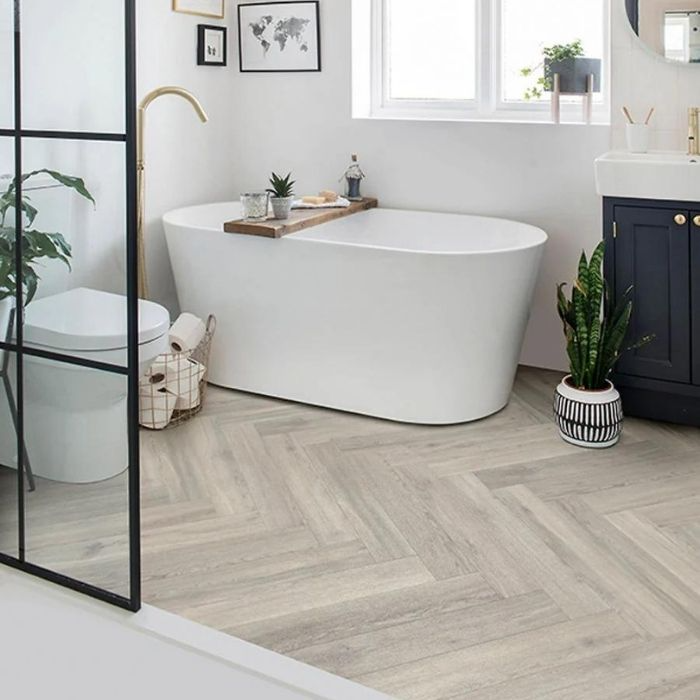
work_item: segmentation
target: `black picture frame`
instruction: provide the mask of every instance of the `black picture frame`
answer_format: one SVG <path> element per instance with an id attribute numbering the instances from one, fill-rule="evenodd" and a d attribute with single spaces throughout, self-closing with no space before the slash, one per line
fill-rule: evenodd
<path id="1" fill-rule="evenodd" d="M 198 28 L 197 53 L 197 65 L 202 66 L 212 66 L 223 67 L 227 66 L 228 46 L 227 28 L 219 25 L 214 25 L 200 24 Z M 207 46 L 207 32 L 215 32 L 222 35 L 222 39 L 223 55 L 221 59 L 213 59 L 208 55 Z"/>
<path id="2" fill-rule="evenodd" d="M 239 69 L 240 73 L 313 73 L 322 71 L 321 37 L 320 0 L 276 0 L 278 1 L 263 2 L 238 3 L 237 9 L 238 29 Z M 243 24 L 242 13 L 245 8 L 257 7 L 262 8 L 268 7 L 272 8 L 287 5 L 308 5 L 314 8 L 316 49 L 314 53 L 315 66 L 308 68 L 251 68 L 246 66 L 243 43 Z"/>

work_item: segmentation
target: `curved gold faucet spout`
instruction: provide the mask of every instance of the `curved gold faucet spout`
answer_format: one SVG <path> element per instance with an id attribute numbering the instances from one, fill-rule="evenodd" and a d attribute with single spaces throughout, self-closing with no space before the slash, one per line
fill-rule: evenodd
<path id="1" fill-rule="evenodd" d="M 144 234 L 145 210 L 145 164 L 144 155 L 145 115 L 150 104 L 161 96 L 170 95 L 181 97 L 190 103 L 202 123 L 206 123 L 208 119 L 206 112 L 197 98 L 190 92 L 182 87 L 174 86 L 164 86 L 155 89 L 148 93 L 139 104 L 137 112 L 137 169 L 138 191 L 137 234 L 138 256 L 138 276 L 139 298 L 148 298 L 148 289 L 146 269 L 146 260 Z"/>
<path id="2" fill-rule="evenodd" d="M 137 166 L 139 170 L 144 170 L 144 147 L 145 117 L 146 111 L 152 102 L 161 97 L 167 95 L 171 95 L 181 97 L 191 104 L 202 123 L 208 122 L 208 117 L 199 100 L 190 92 L 182 87 L 174 86 L 162 86 L 151 91 L 143 98 L 138 107 L 137 118 L 138 123 L 137 128 L 138 135 L 137 144 Z"/>
<path id="3" fill-rule="evenodd" d="M 192 105 L 200 119 L 204 123 L 208 122 L 208 117 L 199 100 L 190 92 L 182 87 L 172 86 L 164 86 L 155 89 L 146 95 L 141 102 L 139 106 L 139 111 L 144 112 L 152 102 L 162 96 L 169 95 L 173 95 L 181 97 L 188 101 Z"/>

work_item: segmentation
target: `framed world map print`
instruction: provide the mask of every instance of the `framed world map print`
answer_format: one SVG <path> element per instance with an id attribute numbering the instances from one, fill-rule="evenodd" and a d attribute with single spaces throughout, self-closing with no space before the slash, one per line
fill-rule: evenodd
<path id="1" fill-rule="evenodd" d="M 319 0 L 295 2 L 263 2 L 238 4 L 240 72 L 317 72 L 321 70 Z"/>

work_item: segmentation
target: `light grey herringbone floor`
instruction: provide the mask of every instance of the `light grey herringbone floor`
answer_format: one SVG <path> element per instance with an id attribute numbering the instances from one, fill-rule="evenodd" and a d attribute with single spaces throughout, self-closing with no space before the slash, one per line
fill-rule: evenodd
<path id="1" fill-rule="evenodd" d="M 181 521 L 144 528 L 144 598 L 151 603 L 406 700 L 589 698 L 700 698 L 700 430 L 629 420 L 622 445 L 613 450 L 591 453 L 561 442 L 552 423 L 551 398 L 558 375 L 522 368 L 512 404 L 499 415 L 475 424 L 441 428 L 408 426 L 214 389 L 203 417 L 178 431 L 143 435 L 145 514 L 167 502 Z"/>
<path id="2" fill-rule="evenodd" d="M 523 367 L 509 408 L 480 423 L 442 428 L 407 426 L 212 388 L 205 411 L 197 420 L 167 433 L 142 433 L 144 601 L 407 700 L 700 699 L 700 430 L 628 420 L 622 444 L 612 450 L 594 453 L 566 445 L 557 435 L 551 417 L 551 397 L 558 375 Z M 49 542 L 72 537 L 64 561 L 82 557 L 104 574 L 114 560 L 114 538 L 93 543 L 114 516 L 102 501 L 103 522 L 82 540 L 76 525 L 47 537 Z M 38 522 L 34 527 L 36 548 L 42 544 Z"/>

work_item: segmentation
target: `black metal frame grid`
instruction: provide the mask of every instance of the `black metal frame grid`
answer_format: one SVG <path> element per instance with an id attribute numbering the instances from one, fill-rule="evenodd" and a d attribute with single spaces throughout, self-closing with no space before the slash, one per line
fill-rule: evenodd
<path id="1" fill-rule="evenodd" d="M 17 558 L 0 552 L 0 563 L 128 610 L 137 611 L 141 605 L 140 518 L 140 469 L 138 411 L 138 374 L 139 356 L 138 333 L 137 245 L 136 236 L 137 208 L 136 155 L 137 146 L 135 41 L 136 37 L 135 0 L 124 0 L 125 36 L 125 104 L 126 110 L 125 133 L 104 133 L 57 130 L 26 130 L 22 128 L 21 0 L 14 0 L 14 128 L 0 130 L 0 137 L 14 138 L 15 170 L 15 216 L 16 248 L 15 271 L 17 283 L 16 306 L 16 342 L 0 342 L 0 349 L 13 352 L 16 358 L 17 372 L 16 380 L 18 465 L 17 476 L 18 545 Z M 20 204 L 22 196 L 22 148 L 24 139 L 82 140 L 101 142 L 122 142 L 125 147 L 126 173 L 126 225 L 128 336 L 127 368 L 24 346 L 23 329 L 23 298 L 21 244 L 23 232 L 23 219 Z M 128 598 L 34 564 L 26 558 L 24 432 L 23 392 L 24 388 L 24 356 L 37 357 L 128 377 L 128 451 L 129 459 L 128 482 L 129 560 L 130 589 Z"/>

